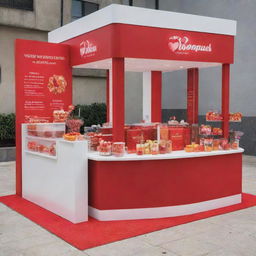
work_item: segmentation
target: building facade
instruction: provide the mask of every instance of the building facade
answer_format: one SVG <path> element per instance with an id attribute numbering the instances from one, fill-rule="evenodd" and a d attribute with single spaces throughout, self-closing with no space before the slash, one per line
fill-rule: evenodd
<path id="1" fill-rule="evenodd" d="M 231 128 L 237 130 L 243 130 L 246 134 L 243 140 L 246 145 L 246 153 L 256 153 L 256 140 L 254 140 L 256 133 L 255 111 L 256 107 L 254 83 L 256 73 L 254 69 L 256 63 L 254 44 L 256 37 L 255 16 L 256 0 L 248 0 L 241 1 L 233 0 L 217 0 L 213 1 L 197 0 L 92 0 L 86 1 L 82 0 L 0 0 L 0 113 L 10 113 L 15 111 L 14 50 L 14 43 L 16 38 L 21 38 L 34 40 L 47 41 L 47 33 L 52 30 L 108 5 L 114 3 L 179 12 L 238 20 L 238 29 L 235 44 L 235 63 L 231 68 L 231 90 L 230 111 L 235 112 L 241 111 L 245 117 L 242 123 Z M 95 102 L 105 102 L 105 72 L 97 70 L 73 70 L 73 104 L 89 104 Z M 162 103 L 163 113 L 165 119 L 174 114 L 180 117 L 185 117 L 186 101 L 186 70 L 163 74 L 163 99 Z M 205 113 L 209 110 L 221 110 L 221 68 L 200 69 L 200 84 L 199 111 L 203 123 Z M 126 96 L 126 122 L 139 122 L 142 118 L 142 74 L 127 72 L 125 84 Z"/>

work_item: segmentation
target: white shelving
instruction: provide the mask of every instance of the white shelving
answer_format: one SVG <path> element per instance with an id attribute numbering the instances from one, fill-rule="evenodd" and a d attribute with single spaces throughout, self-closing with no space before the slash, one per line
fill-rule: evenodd
<path id="1" fill-rule="evenodd" d="M 57 156 L 52 156 L 42 153 L 32 151 L 26 150 L 25 149 L 25 153 L 27 153 L 38 156 L 47 158 L 52 159 L 57 159 Z"/>

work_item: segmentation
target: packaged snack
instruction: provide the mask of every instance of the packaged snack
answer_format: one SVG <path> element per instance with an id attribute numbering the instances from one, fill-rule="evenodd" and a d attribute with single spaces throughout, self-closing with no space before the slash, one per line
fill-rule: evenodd
<path id="1" fill-rule="evenodd" d="M 184 149 L 185 149 L 185 152 L 189 152 L 187 153 L 192 152 L 195 150 L 193 150 L 193 146 L 191 145 L 186 145 Z"/>
<path id="2" fill-rule="evenodd" d="M 64 111 L 63 109 L 61 110 L 54 110 L 53 113 L 53 122 L 66 122 L 67 119 L 69 115 L 69 112 L 68 111 Z"/>
<path id="3" fill-rule="evenodd" d="M 206 152 L 211 152 L 213 149 L 213 139 L 204 139 L 204 148 Z"/>
<path id="4" fill-rule="evenodd" d="M 228 148 L 228 147 L 230 147 L 225 145 L 229 144 L 227 139 L 223 138 L 221 139 L 220 140 L 220 149 L 224 150 Z"/>
<path id="5" fill-rule="evenodd" d="M 65 135 L 63 136 L 64 140 L 73 141 L 79 140 L 78 139 L 80 135 L 81 137 L 81 134 L 76 132 L 72 132 L 72 133 L 63 134 Z"/>
<path id="6" fill-rule="evenodd" d="M 169 133 L 168 126 L 166 125 L 161 125 L 160 128 L 160 140 L 168 140 L 169 138 Z"/>
<path id="7" fill-rule="evenodd" d="M 152 155 L 156 155 L 159 154 L 159 146 L 157 141 L 154 141 L 151 146 L 151 153 Z"/>
<path id="8" fill-rule="evenodd" d="M 229 116 L 229 120 L 233 122 L 241 122 L 242 118 L 242 113 L 238 112 L 236 113 L 230 113 Z"/>
<path id="9" fill-rule="evenodd" d="M 159 144 L 159 152 L 160 154 L 164 154 L 167 153 L 166 140 L 161 140 Z"/>
<path id="10" fill-rule="evenodd" d="M 222 121 L 223 119 L 222 115 L 218 112 L 216 111 L 210 111 L 206 113 L 206 120 L 209 121 Z"/>
<path id="11" fill-rule="evenodd" d="M 214 127 L 212 132 L 214 136 L 215 135 L 222 135 L 223 133 L 223 132 L 221 128 Z"/>
<path id="12" fill-rule="evenodd" d="M 136 154 L 139 155 L 143 155 L 144 153 L 144 144 L 136 144 Z"/>
<path id="13" fill-rule="evenodd" d="M 171 153 L 172 151 L 172 141 L 171 140 L 167 140 L 166 143 L 166 153 Z"/>
<path id="14" fill-rule="evenodd" d="M 212 129 L 210 125 L 201 125 L 200 128 L 200 134 L 205 135 L 211 135 L 212 131 Z"/>
<path id="15" fill-rule="evenodd" d="M 220 149 L 220 140 L 218 139 L 214 139 L 213 142 L 213 150 L 215 151 Z"/>
<path id="16" fill-rule="evenodd" d="M 150 143 L 146 142 L 144 145 L 144 154 L 151 154 L 151 147 Z"/>
<path id="17" fill-rule="evenodd" d="M 237 150 L 238 148 L 239 150 L 239 139 L 236 139 L 232 141 L 231 144 L 231 149 Z"/>

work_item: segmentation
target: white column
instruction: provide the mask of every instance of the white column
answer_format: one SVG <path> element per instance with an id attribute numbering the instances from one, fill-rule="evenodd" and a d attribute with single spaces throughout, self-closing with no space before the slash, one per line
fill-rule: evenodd
<path id="1" fill-rule="evenodd" d="M 151 122 L 151 72 L 143 72 L 143 120 L 145 120 L 147 122 Z"/>

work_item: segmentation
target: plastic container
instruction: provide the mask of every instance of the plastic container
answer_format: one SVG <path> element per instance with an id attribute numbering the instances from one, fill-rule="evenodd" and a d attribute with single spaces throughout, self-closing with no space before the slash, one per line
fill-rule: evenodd
<path id="1" fill-rule="evenodd" d="M 125 151 L 125 143 L 123 142 L 114 142 L 112 146 L 112 153 L 114 156 L 121 157 L 124 155 Z"/>
<path id="2" fill-rule="evenodd" d="M 151 148 L 150 143 L 146 142 L 144 145 L 144 154 L 151 154 Z"/>
<path id="3" fill-rule="evenodd" d="M 160 128 L 160 140 L 165 140 L 165 141 L 169 139 L 169 130 L 167 125 L 161 125 Z"/>
<path id="4" fill-rule="evenodd" d="M 159 154 L 159 144 L 157 142 L 153 142 L 153 143 L 151 147 L 151 154 L 153 155 L 155 155 Z"/>
<path id="5" fill-rule="evenodd" d="M 204 139 L 204 148 L 205 152 L 209 152 L 213 151 L 213 140 L 211 139 Z"/>
<path id="6" fill-rule="evenodd" d="M 166 142 L 166 153 L 171 153 L 172 151 L 172 141 L 168 140 Z"/>
<path id="7" fill-rule="evenodd" d="M 223 138 L 221 139 L 220 140 L 220 149 L 225 150 L 229 148 L 230 147 L 226 144 L 230 144 L 228 143 L 228 139 Z"/>
<path id="8" fill-rule="evenodd" d="M 87 135 L 86 139 L 90 140 L 89 141 L 90 149 L 90 151 L 97 151 L 98 146 L 99 146 L 100 141 L 101 137 L 100 139 L 101 134 L 93 133 L 89 134 L 91 135 Z"/>
<path id="9" fill-rule="evenodd" d="M 167 152 L 167 143 L 166 142 L 168 141 L 164 140 L 161 140 L 159 144 L 159 153 L 162 154 L 166 154 Z"/>
<path id="10" fill-rule="evenodd" d="M 220 150 L 220 140 L 218 139 L 214 139 L 213 142 L 213 149 L 214 151 L 219 150 Z"/>
<path id="11" fill-rule="evenodd" d="M 143 155 L 144 153 L 144 146 L 145 148 L 144 144 L 137 144 L 136 147 L 136 154 L 139 155 Z"/>
<path id="12" fill-rule="evenodd" d="M 26 144 L 26 150 L 28 151 L 35 152 L 52 156 L 56 156 L 56 142 L 49 141 L 37 138 L 33 139 L 27 139 Z"/>
<path id="13" fill-rule="evenodd" d="M 31 124 L 27 125 L 27 134 L 30 136 L 34 136 L 46 138 L 62 138 L 65 132 L 65 123 L 39 123 L 35 124 Z"/>
<path id="14" fill-rule="evenodd" d="M 67 119 L 69 115 L 69 112 L 68 111 L 60 110 L 54 110 L 53 113 L 53 122 L 57 122 L 55 123 L 61 122 L 65 122 Z"/>
<path id="15" fill-rule="evenodd" d="M 76 132 L 80 132 L 80 129 L 84 122 L 82 120 L 78 119 L 69 119 L 66 121 L 66 125 L 67 127 L 68 133 Z"/>
<path id="16" fill-rule="evenodd" d="M 110 156 L 112 152 L 112 146 L 111 142 L 107 141 L 105 141 L 101 140 L 98 147 L 99 155 L 104 156 Z"/>
<path id="17" fill-rule="evenodd" d="M 231 144 L 231 149 L 237 150 L 238 148 L 239 150 L 239 139 L 236 139 L 232 141 Z"/>

